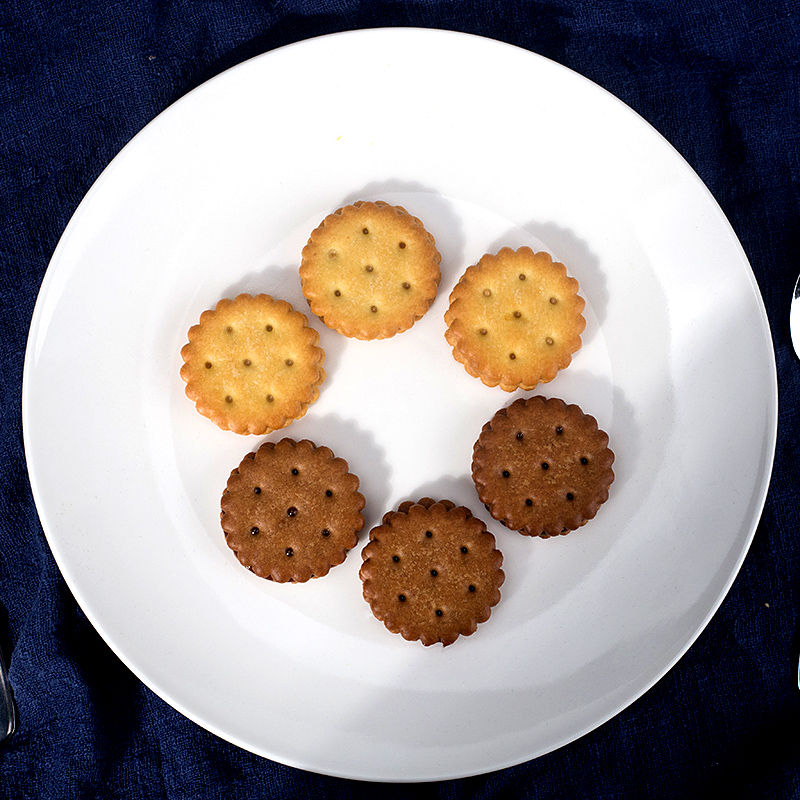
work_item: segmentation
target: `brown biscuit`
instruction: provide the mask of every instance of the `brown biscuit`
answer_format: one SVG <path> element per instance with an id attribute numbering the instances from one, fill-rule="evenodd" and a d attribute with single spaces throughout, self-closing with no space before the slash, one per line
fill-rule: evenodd
<path id="1" fill-rule="evenodd" d="M 345 460 L 334 456 L 330 449 L 305 440 L 299 442 L 286 438 L 277 443 L 267 442 L 254 453 L 249 453 L 231 474 L 221 500 L 221 524 L 228 544 L 242 564 L 259 576 L 279 582 L 303 582 L 326 575 L 332 567 L 344 562 L 348 551 L 356 545 L 359 531 L 363 528 L 365 498 L 358 491 L 359 479 L 351 473 Z"/>
<path id="2" fill-rule="evenodd" d="M 325 352 L 318 346 L 319 334 L 310 327 L 306 316 L 294 310 L 290 304 L 265 294 L 256 295 L 241 294 L 234 299 L 221 299 L 215 309 L 202 312 L 198 324 L 191 327 L 188 334 L 189 341 L 182 349 L 181 376 L 186 383 L 185 391 L 200 413 L 215 422 L 220 428 L 242 434 L 262 435 L 284 427 L 305 414 L 309 405 L 317 399 L 320 385 L 325 377 L 324 364 Z"/>
<path id="3" fill-rule="evenodd" d="M 495 255 L 485 254 L 477 264 L 468 268 L 451 293 L 445 321 L 448 327 L 445 336 L 452 348 L 454 358 L 465 366 L 467 372 L 489 386 L 499 386 L 506 391 L 530 390 L 540 383 L 551 381 L 559 371 L 570 364 L 572 356 L 581 346 L 580 335 L 586 327 L 582 312 L 586 303 L 578 293 L 578 282 L 567 274 L 566 267 L 543 252 L 534 253 L 528 246 L 515 250 L 505 247 Z"/>
<path id="4" fill-rule="evenodd" d="M 440 256 L 433 237 L 418 219 L 399 206 L 392 206 L 382 201 L 372 202 L 358 201 L 327 216 L 311 236 L 303 251 L 300 272 L 303 291 L 313 312 L 329 327 L 347 336 L 362 339 L 383 339 L 406 330 L 425 314 L 435 298 L 440 278 Z"/>
<path id="5" fill-rule="evenodd" d="M 524 534 L 546 538 L 577 529 L 595 516 L 601 504 L 607 500 L 610 486 L 614 479 L 612 468 L 614 454 L 608 447 L 608 436 L 598 426 L 594 418 L 582 412 L 578 405 L 568 405 L 562 400 L 536 396 L 520 399 L 499 411 L 484 427 L 473 449 L 472 475 L 480 499 L 493 517 L 509 528 Z"/>
<path id="6" fill-rule="evenodd" d="M 407 502 L 384 516 L 382 523 L 370 532 L 370 540 L 363 550 L 360 574 L 363 585 L 363 594 L 375 617 L 383 622 L 388 630 L 408 640 L 420 640 L 425 646 L 440 642 L 446 647 L 460 635 L 468 636 L 476 630 L 478 624 L 487 620 L 500 598 L 499 588 L 504 581 L 501 552 L 495 548 L 495 538 L 467 508 L 455 506 L 451 501 L 434 502 L 431 498 L 424 498 L 417 503 Z"/>

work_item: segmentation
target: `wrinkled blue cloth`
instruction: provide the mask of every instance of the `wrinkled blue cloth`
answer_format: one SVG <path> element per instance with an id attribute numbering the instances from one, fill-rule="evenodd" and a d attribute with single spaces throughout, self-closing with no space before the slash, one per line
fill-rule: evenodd
<path id="1" fill-rule="evenodd" d="M 538 0 L 260 0 L 126 0 L 6 0 L 0 6 L 0 482 L 0 649 L 8 662 L 20 719 L 19 731 L 0 752 L 0 798 L 100 798 L 405 797 L 414 790 L 406 786 L 368 784 L 311 774 L 260 758 L 223 741 L 189 721 L 143 686 L 116 657 L 88 622 L 63 582 L 43 535 L 28 483 L 21 431 L 21 383 L 26 339 L 35 300 L 51 255 L 75 208 L 104 167 L 143 126 L 183 94 L 234 64 L 288 43 L 335 31 L 384 26 L 415 26 L 465 31 L 512 43 L 557 61 L 600 84 L 641 114 L 681 152 L 714 194 L 743 244 L 765 301 L 777 358 L 780 400 L 779 438 L 771 487 L 754 543 L 728 596 L 694 646 L 654 688 L 605 725 L 555 752 L 505 771 L 427 786 L 440 798 L 698 798 L 709 797 L 800 798 L 800 699 L 796 669 L 800 644 L 800 364 L 789 343 L 788 303 L 800 266 L 800 2 L 796 0 Z"/>

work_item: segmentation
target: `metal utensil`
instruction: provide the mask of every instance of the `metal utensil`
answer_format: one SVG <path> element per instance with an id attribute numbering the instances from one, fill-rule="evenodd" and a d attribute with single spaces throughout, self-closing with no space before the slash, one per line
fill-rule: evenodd
<path id="1" fill-rule="evenodd" d="M 12 736 L 16 729 L 17 722 L 16 711 L 14 703 L 10 684 L 5 664 L 3 660 L 2 653 L 0 653 L 0 746 Z"/>
<path id="2" fill-rule="evenodd" d="M 796 354 L 800 357 L 800 275 L 798 278 L 793 293 L 790 310 L 790 334 Z M 798 666 L 798 686 L 800 689 L 800 663 Z"/>
<path id="3" fill-rule="evenodd" d="M 799 276 L 794 289 L 790 312 L 790 332 L 795 351 L 800 358 L 800 276 Z"/>

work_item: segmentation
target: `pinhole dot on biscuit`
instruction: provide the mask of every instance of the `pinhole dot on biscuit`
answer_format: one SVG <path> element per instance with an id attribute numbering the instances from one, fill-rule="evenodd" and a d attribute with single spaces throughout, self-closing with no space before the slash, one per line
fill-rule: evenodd
<path id="1" fill-rule="evenodd" d="M 368 235 L 369 233 L 369 229 L 365 227 L 366 228 L 363 228 L 362 232 L 364 235 Z"/>
<path id="2" fill-rule="evenodd" d="M 250 531 L 251 535 L 255 536 L 259 534 L 259 529 L 257 526 L 253 526 Z"/>
<path id="3" fill-rule="evenodd" d="M 256 486 L 255 488 L 254 486 L 254 494 L 258 495 L 261 494 L 261 490 L 262 491 L 260 487 Z"/>
<path id="4" fill-rule="evenodd" d="M 273 327 L 271 324 L 267 324 L 265 329 L 267 332 L 271 332 L 273 331 Z"/>
<path id="5" fill-rule="evenodd" d="M 518 319 L 521 318 L 521 312 L 519 311 L 514 311 L 513 314 L 514 317 Z"/>
<path id="6" fill-rule="evenodd" d="M 468 553 L 468 547 L 466 546 L 462 546 L 460 549 L 461 553 L 466 554 Z"/>
<path id="7" fill-rule="evenodd" d="M 549 302 L 554 305 L 557 304 L 558 301 L 556 297 L 550 297 Z"/>
<path id="8" fill-rule="evenodd" d="M 509 358 L 512 360 L 515 360 L 516 358 L 516 354 L 512 352 L 512 353 L 509 354 Z"/>
<path id="9" fill-rule="evenodd" d="M 328 489 L 325 493 L 327 497 L 332 497 L 333 495 L 333 494 L 332 490 Z"/>
<path id="10" fill-rule="evenodd" d="M 526 506 L 530 506 L 529 507 L 533 505 L 533 502 L 531 498 L 527 498 L 525 502 Z"/>
<path id="11" fill-rule="evenodd" d="M 205 368 L 207 369 L 211 369 L 212 367 L 212 363 L 210 362 L 206 362 L 205 364 Z"/>
<path id="12" fill-rule="evenodd" d="M 252 363 L 250 359 L 245 359 L 243 362 L 244 366 L 248 367 L 251 366 L 251 362 Z"/>
<path id="13" fill-rule="evenodd" d="M 341 291 L 337 289 L 337 290 L 334 291 L 334 296 L 339 297 L 341 296 Z"/>
<path id="14" fill-rule="evenodd" d="M 545 341 L 548 346 L 552 346 L 554 343 L 554 341 L 552 337 L 546 337 Z"/>
<path id="15" fill-rule="evenodd" d="M 368 265 L 365 267 L 365 271 L 369 273 L 373 272 L 374 268 L 372 265 Z"/>
<path id="16" fill-rule="evenodd" d="M 510 473 L 509 470 L 503 470 L 502 472 L 502 476 L 505 478 L 509 478 L 510 477 Z"/>
<path id="17" fill-rule="evenodd" d="M 491 295 L 491 290 L 487 288 L 483 290 L 483 295 L 486 297 L 490 297 Z"/>
<path id="18" fill-rule="evenodd" d="M 229 404 L 233 403 L 233 399 L 232 396 L 228 395 L 225 398 L 225 402 Z"/>
<path id="19" fill-rule="evenodd" d="M 468 587 L 468 591 L 473 593 L 477 590 L 476 589 L 475 585 L 471 584 Z"/>
<path id="20" fill-rule="evenodd" d="M 437 577 L 438 575 L 438 570 L 434 569 L 432 569 L 431 568 L 430 573 L 432 577 Z"/>
<path id="21" fill-rule="evenodd" d="M 425 532 L 426 538 L 431 538 L 433 535 L 432 531 L 429 530 Z"/>
<path id="22" fill-rule="evenodd" d="M 398 599 L 401 603 L 406 601 L 406 596 L 403 594 L 399 594 L 398 597 Z"/>
<path id="23" fill-rule="evenodd" d="M 443 613 L 442 609 L 436 609 L 435 613 L 437 617 L 442 617 L 444 612 Z"/>
<path id="24" fill-rule="evenodd" d="M 293 548 L 289 547 L 288 546 L 285 550 L 285 555 L 288 557 L 292 557 L 294 554 Z"/>
<path id="25" fill-rule="evenodd" d="M 399 563 L 400 559 L 401 558 L 397 555 L 395 555 L 392 557 L 392 561 L 395 563 Z"/>
<path id="26" fill-rule="evenodd" d="M 574 500 L 574 496 L 572 492 L 567 492 L 566 497 L 567 500 L 570 501 Z"/>
<path id="27" fill-rule="evenodd" d="M 515 438 L 519 441 L 523 441 L 524 439 L 524 435 L 522 431 L 516 433 L 516 437 Z"/>
<path id="28" fill-rule="evenodd" d="M 329 537 L 331 532 L 330 531 L 330 530 L 326 528 L 321 531 L 323 537 Z"/>
<path id="29" fill-rule="evenodd" d="M 292 468 L 291 473 L 292 475 L 296 476 L 299 474 L 299 470 L 296 468 Z"/>
<path id="30" fill-rule="evenodd" d="M 287 509 L 287 516 L 291 517 L 295 517 L 296 516 L 298 512 L 296 507 L 293 506 Z"/>
<path id="31" fill-rule="evenodd" d="M 270 394 L 266 396 L 266 399 L 269 404 L 270 403 L 274 402 L 274 396 L 271 394 Z"/>
<path id="32" fill-rule="evenodd" d="M 541 467 L 544 471 L 545 470 L 549 469 L 549 463 L 547 462 L 542 462 Z"/>
<path id="33" fill-rule="evenodd" d="M 233 330 L 232 326 L 227 326 L 226 328 L 226 332 L 231 333 L 233 332 Z"/>
<path id="34" fill-rule="evenodd" d="M 488 332 L 486 328 L 482 328 L 479 330 L 479 334 L 483 336 L 485 336 L 489 333 Z"/>
<path id="35" fill-rule="evenodd" d="M 411 287 L 409 282 L 404 282 L 402 285 L 402 286 L 405 290 L 409 290 Z"/>
<path id="36" fill-rule="evenodd" d="M 292 359 L 287 359 L 285 363 L 286 363 L 286 365 L 291 367 L 294 363 Z"/>
<path id="37" fill-rule="evenodd" d="M 370 311 L 373 313 L 377 313 L 378 310 L 376 306 L 374 305 L 373 304 L 370 308 Z"/>
<path id="38" fill-rule="evenodd" d="M 557 426 L 555 430 L 556 435 L 562 435 L 563 433 L 563 427 L 561 426 Z"/>
<path id="39" fill-rule="evenodd" d="M 329 259 L 330 258 L 335 258 L 337 255 L 337 251 L 332 249 L 328 252 Z"/>
<path id="40" fill-rule="evenodd" d="M 405 249 L 406 247 L 406 243 L 402 241 L 398 245 L 400 249 Z"/>
<path id="41" fill-rule="evenodd" d="M 583 465 L 587 465 L 588 463 L 588 458 L 584 456 L 580 458 L 580 463 Z"/>

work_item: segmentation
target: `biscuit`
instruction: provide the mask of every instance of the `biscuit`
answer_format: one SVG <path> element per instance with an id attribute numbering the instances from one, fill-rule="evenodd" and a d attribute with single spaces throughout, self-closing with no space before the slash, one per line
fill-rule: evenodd
<path id="1" fill-rule="evenodd" d="M 435 298 L 440 280 L 440 256 L 433 237 L 418 219 L 399 206 L 392 206 L 382 201 L 370 202 L 360 201 L 333 212 L 313 231 L 303 251 L 300 272 L 302 288 L 312 311 L 329 327 L 349 337 L 368 340 L 388 338 L 408 329 L 425 314 Z"/>
<path id="2" fill-rule="evenodd" d="M 586 414 L 576 405 L 568 405 L 562 400 L 535 396 L 520 399 L 497 412 L 484 427 L 473 449 L 472 475 L 479 497 L 491 515 L 507 527 L 526 535 L 547 538 L 577 529 L 595 516 L 600 506 L 607 500 L 614 475 L 612 468 L 615 454 L 608 448 L 609 436 L 601 430 L 593 417 Z"/>
<path id="3" fill-rule="evenodd" d="M 241 564 L 259 576 L 278 582 L 303 582 L 326 575 L 332 568 L 345 560 L 348 551 L 357 544 L 358 532 L 363 528 L 365 497 L 358 491 L 359 479 L 350 472 L 346 460 L 335 457 L 329 448 L 304 440 L 297 442 L 288 437 L 276 443 L 267 442 L 256 451 L 248 454 L 231 474 L 221 500 L 221 524 L 228 546 L 233 550 Z"/>
<path id="4" fill-rule="evenodd" d="M 477 625 L 490 618 L 491 610 L 500 600 L 499 588 L 505 580 L 502 554 L 495 548 L 495 538 L 469 510 L 446 500 L 435 502 L 429 497 L 415 503 L 407 502 L 384 515 L 382 523 L 370 531 L 369 542 L 362 551 L 363 562 L 360 569 L 364 597 L 371 607 L 373 615 L 391 631 L 410 641 L 418 640 L 427 646 L 439 642 L 446 646 L 454 642 L 460 635 L 467 636 L 475 632 Z"/>
<path id="5" fill-rule="evenodd" d="M 282 428 L 305 414 L 309 405 L 317 399 L 325 374 L 323 367 L 325 352 L 318 346 L 319 335 L 308 323 L 307 317 L 294 309 L 289 303 L 264 294 L 256 295 L 241 294 L 234 299 L 221 299 L 213 310 L 203 311 L 198 322 L 188 332 L 188 343 L 180 350 L 184 363 L 179 373 L 186 383 L 185 394 L 195 402 L 198 412 L 215 422 L 220 428 L 242 434 L 262 435 Z"/>
<path id="6" fill-rule="evenodd" d="M 566 267 L 544 252 L 535 253 L 528 246 L 515 250 L 504 247 L 496 255 L 486 254 L 476 264 L 469 267 L 451 292 L 449 307 L 445 315 L 446 330 L 445 337 L 452 348 L 454 358 L 464 366 L 469 374 L 491 387 L 498 386 L 509 392 L 519 389 L 529 390 L 542 383 L 551 381 L 559 371 L 570 364 L 572 356 L 581 346 L 581 334 L 585 328 L 584 309 L 585 301 L 578 293 L 578 282 L 567 274 Z"/>

